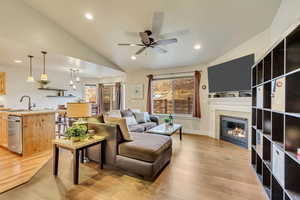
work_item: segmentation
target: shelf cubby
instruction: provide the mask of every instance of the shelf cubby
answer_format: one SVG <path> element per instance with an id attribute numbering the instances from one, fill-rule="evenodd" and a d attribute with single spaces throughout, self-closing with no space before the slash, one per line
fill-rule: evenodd
<path id="1" fill-rule="evenodd" d="M 284 200 L 291 200 L 288 195 L 289 194 L 285 193 L 285 197 Z"/>
<path id="2" fill-rule="evenodd" d="M 300 147 L 300 118 L 296 117 L 288 116 L 286 116 L 285 125 L 285 150 L 290 152 L 290 153 L 295 155 L 296 158 L 296 156 L 298 147 L 299 149 Z"/>
<path id="3" fill-rule="evenodd" d="M 270 169 L 271 167 L 271 151 L 272 153 L 271 145 L 271 141 L 267 140 L 269 139 L 263 138 L 263 159 L 267 164 Z"/>
<path id="4" fill-rule="evenodd" d="M 252 165 L 255 169 L 256 171 L 256 158 L 257 160 L 256 156 L 257 158 L 256 152 L 252 147 L 251 156 L 251 163 Z"/>
<path id="5" fill-rule="evenodd" d="M 272 115 L 272 141 L 277 143 L 278 144 L 282 147 L 283 147 L 284 137 L 284 118 L 283 114 L 273 112 Z"/>
<path id="6" fill-rule="evenodd" d="M 265 84 L 264 83 L 263 99 L 263 107 L 269 109 L 271 108 L 271 82 L 269 82 Z"/>
<path id="7" fill-rule="evenodd" d="M 285 156 L 285 187 L 286 191 L 292 200 L 300 200 L 300 181 L 299 183 L 300 177 L 300 172 L 299 163 L 292 159 L 288 156 Z"/>
<path id="8" fill-rule="evenodd" d="M 263 61 L 261 61 L 257 66 L 257 84 L 261 84 L 263 81 Z"/>
<path id="9" fill-rule="evenodd" d="M 263 113 L 261 109 L 257 109 L 256 122 L 256 126 L 258 130 L 262 130 L 262 113 Z"/>
<path id="10" fill-rule="evenodd" d="M 298 72 L 296 73 L 290 74 L 290 75 L 286 77 L 286 101 L 285 108 L 286 112 L 295 113 L 300 113 L 300 76 L 300 72 Z"/>
<path id="11" fill-rule="evenodd" d="M 263 150 L 263 134 L 259 132 L 256 132 L 256 150 L 257 154 L 261 156 L 262 158 Z"/>
<path id="12" fill-rule="evenodd" d="M 263 185 L 266 192 L 269 198 L 270 198 L 271 194 L 271 173 L 268 167 L 264 164 L 263 165 Z"/>
<path id="13" fill-rule="evenodd" d="M 271 119 L 271 112 L 269 111 L 263 111 L 263 133 L 269 135 L 271 135 L 272 126 Z"/>
<path id="14" fill-rule="evenodd" d="M 283 40 L 274 48 L 273 53 L 273 70 L 272 77 L 275 78 L 284 74 L 284 62 L 285 58 L 284 53 L 285 55 L 284 44 L 284 40 Z"/>
<path id="15" fill-rule="evenodd" d="M 300 27 L 299 27 L 293 31 L 286 39 L 286 71 L 287 73 L 298 69 L 300 68 Z"/>
<path id="16" fill-rule="evenodd" d="M 256 65 L 252 70 L 252 86 L 258 85 L 257 84 L 257 74 Z"/>
<path id="17" fill-rule="evenodd" d="M 256 146 L 256 129 L 252 128 L 252 132 L 251 143 L 252 146 Z"/>
<path id="18" fill-rule="evenodd" d="M 282 200 L 283 198 L 283 189 L 274 176 L 272 176 L 272 187 L 271 191 L 272 195 L 270 196 L 272 196 L 272 200 Z"/>
<path id="19" fill-rule="evenodd" d="M 255 106 L 256 106 L 257 98 L 257 93 L 256 88 L 253 88 L 252 91 L 252 105 Z"/>
<path id="20" fill-rule="evenodd" d="M 264 59 L 264 68 L 263 72 L 264 78 L 264 82 L 270 80 L 271 78 L 272 61 L 272 52 L 270 52 Z"/>
<path id="21" fill-rule="evenodd" d="M 262 181 L 262 158 L 261 160 L 260 156 L 256 156 L 256 172 L 259 176 L 260 181 Z"/>
<path id="22" fill-rule="evenodd" d="M 252 125 L 255 126 L 256 126 L 256 109 L 254 108 L 252 108 Z"/>

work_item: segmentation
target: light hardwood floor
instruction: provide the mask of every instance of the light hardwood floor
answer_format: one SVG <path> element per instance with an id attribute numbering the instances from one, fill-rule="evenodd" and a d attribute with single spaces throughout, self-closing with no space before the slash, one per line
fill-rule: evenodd
<path id="1" fill-rule="evenodd" d="M 0 147 L 0 194 L 5 191 L 27 182 L 50 160 L 51 156 L 51 151 L 48 151 L 30 156 L 24 157 L 12 153 L 5 149 Z"/>
<path id="2" fill-rule="evenodd" d="M 97 164 L 93 163 L 84 164 L 80 166 L 80 185 L 74 186 L 72 183 L 72 154 L 65 151 L 61 153 L 59 168 L 59 175 L 56 179 L 52 174 L 52 162 L 48 162 L 37 174 L 31 181 L 17 188 L 0 195 L 0 200 L 35 200 L 39 199 L 56 200 L 60 199 L 89 200 L 116 200 L 120 199 L 141 200 L 265 200 L 265 196 L 249 163 L 249 152 L 246 150 L 226 142 L 213 139 L 203 136 L 184 135 L 181 143 L 177 135 L 173 135 L 173 156 L 171 162 L 154 182 L 148 182 L 138 178 L 126 175 L 124 173 L 109 169 L 100 170 Z"/>

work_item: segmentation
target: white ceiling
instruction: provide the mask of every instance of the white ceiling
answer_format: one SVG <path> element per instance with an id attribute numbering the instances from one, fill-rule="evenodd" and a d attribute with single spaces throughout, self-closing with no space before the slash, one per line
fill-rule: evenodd
<path id="1" fill-rule="evenodd" d="M 55 54 L 49 51 L 46 57 L 46 71 L 65 72 L 69 72 L 71 68 L 79 69 L 81 77 L 98 78 L 103 77 L 118 76 L 123 74 L 123 72 L 107 67 L 99 65 L 85 61 L 75 58 L 62 55 Z M 0 65 L 11 67 L 26 68 L 24 69 L 29 70 L 29 58 L 27 57 L 29 54 L 34 56 L 33 61 L 33 69 L 34 73 L 41 73 L 43 66 L 43 57 L 40 51 L 31 47 L 26 46 L 16 42 L 1 38 L 0 39 Z M 15 60 L 19 60 L 23 63 L 15 63 Z"/>
<path id="2" fill-rule="evenodd" d="M 185 66 L 204 64 L 209 62 L 269 27 L 276 12 L 282 0 L 154 0 L 150 1 L 142 0 L 55 0 L 48 1 L 38 0 L 24 0 L 29 5 L 49 18 L 83 42 L 121 67 L 126 70 L 130 70 L 140 68 L 159 68 Z M 165 33 L 188 29 L 190 34 L 178 37 L 179 43 L 165 47 L 169 52 L 166 54 L 159 54 L 150 50 L 137 57 L 137 60 L 133 61 L 129 58 L 138 50 L 138 47 L 119 47 L 116 43 L 123 42 L 139 42 L 139 38 L 127 35 L 126 32 L 139 32 L 151 28 L 152 16 L 155 11 L 163 11 L 165 15 L 162 32 Z M 83 18 L 86 12 L 92 13 L 95 19 L 90 21 Z M 198 52 L 192 48 L 196 44 L 200 44 L 202 47 Z"/>

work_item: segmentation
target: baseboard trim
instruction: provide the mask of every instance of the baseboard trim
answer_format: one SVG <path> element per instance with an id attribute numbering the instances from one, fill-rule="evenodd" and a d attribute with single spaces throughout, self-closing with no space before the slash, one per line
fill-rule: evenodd
<path id="1" fill-rule="evenodd" d="M 191 129 L 187 129 L 183 128 L 183 133 L 186 134 L 201 135 L 202 135 L 208 136 L 208 134 L 209 136 L 208 131 L 199 130 Z"/>

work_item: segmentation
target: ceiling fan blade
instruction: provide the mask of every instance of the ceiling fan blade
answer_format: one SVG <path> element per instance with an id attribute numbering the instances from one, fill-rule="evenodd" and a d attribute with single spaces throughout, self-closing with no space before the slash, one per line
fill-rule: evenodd
<path id="1" fill-rule="evenodd" d="M 148 45 L 149 44 L 151 43 L 149 38 L 148 34 L 144 32 L 140 32 L 139 34 L 143 43 Z"/>
<path id="2" fill-rule="evenodd" d="M 152 33 L 154 37 L 154 38 L 158 38 L 158 36 L 159 36 L 161 32 L 164 19 L 164 13 L 162 12 L 154 12 L 153 18 L 152 21 Z"/>
<path id="3" fill-rule="evenodd" d="M 159 40 L 154 43 L 154 45 L 167 45 L 175 43 L 179 42 L 178 41 L 176 38 L 172 38 L 172 39 Z"/>
<path id="4" fill-rule="evenodd" d="M 190 30 L 188 29 L 185 29 L 181 30 L 173 32 L 166 33 L 159 35 L 159 38 L 162 39 L 166 39 L 171 37 L 182 36 L 186 35 L 190 33 Z"/>
<path id="5" fill-rule="evenodd" d="M 151 46 L 153 49 L 154 50 L 157 52 L 162 53 L 167 53 L 168 51 L 160 47 L 156 46 Z"/>
<path id="6" fill-rule="evenodd" d="M 120 43 L 117 45 L 122 46 L 145 46 L 143 44 L 139 44 L 129 43 Z"/>
<path id="7" fill-rule="evenodd" d="M 135 53 L 135 55 L 138 55 L 142 53 L 146 48 L 147 47 L 144 47 L 142 48 Z"/>

